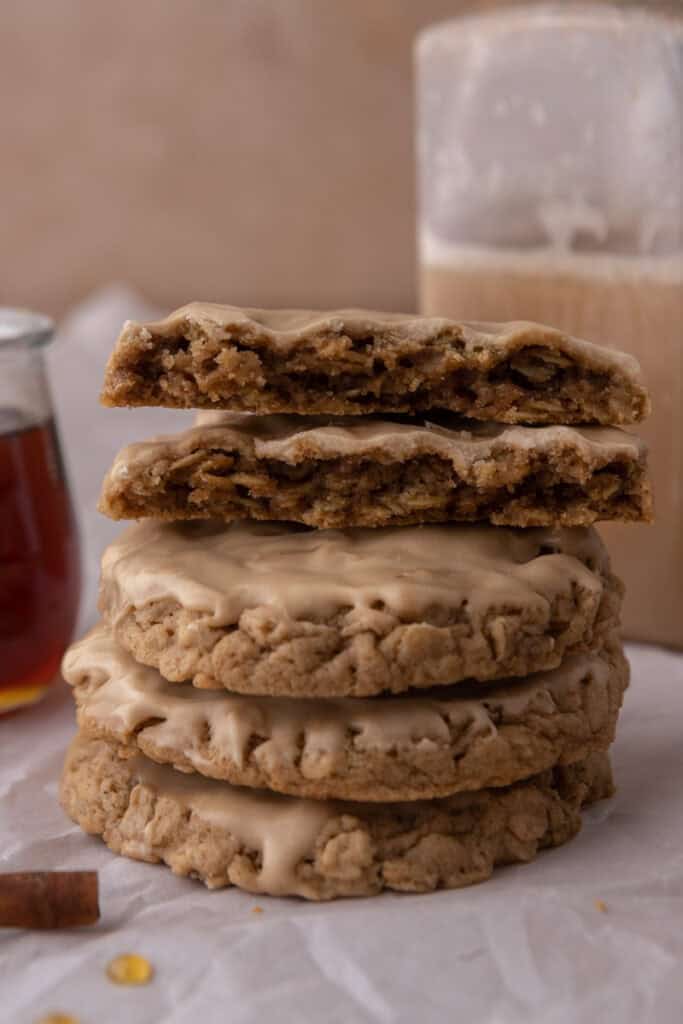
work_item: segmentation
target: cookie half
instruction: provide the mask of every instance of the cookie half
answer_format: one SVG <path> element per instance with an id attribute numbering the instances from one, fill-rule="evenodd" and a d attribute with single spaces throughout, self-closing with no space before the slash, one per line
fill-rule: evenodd
<path id="1" fill-rule="evenodd" d="M 347 414 L 422 412 L 440 407 L 472 418 L 511 423 L 596 423 L 618 425 L 640 421 L 650 409 L 637 362 L 632 357 L 567 336 L 556 330 L 533 323 L 459 323 L 442 318 L 353 310 L 322 312 L 302 310 L 264 310 L 194 302 L 153 323 L 126 322 L 109 361 L 102 394 L 102 403 L 112 406 L 161 406 L 181 408 L 226 408 L 233 411 Z"/>
<path id="2" fill-rule="evenodd" d="M 363 696 L 459 682 L 469 678 L 484 682 L 556 667 L 566 655 L 598 647 L 618 623 L 622 586 L 610 570 L 606 549 L 592 528 L 514 530 L 501 527 L 437 526 L 322 531 L 282 524 L 161 523 L 148 519 L 127 529 L 106 551 L 102 563 L 100 609 L 118 641 L 140 662 L 157 668 L 166 679 L 237 692 L 283 696 Z"/>
<path id="3" fill-rule="evenodd" d="M 628 665 L 616 636 L 601 651 L 569 657 L 556 669 L 495 687 L 444 687 L 424 697 L 385 696 L 380 698 L 315 700 L 248 696 L 203 691 L 167 683 L 156 670 L 138 664 L 102 624 L 69 649 L 63 661 L 63 676 L 74 688 L 80 731 L 90 737 L 107 739 L 138 750 L 156 762 L 233 783 L 319 799 L 337 798 L 370 801 L 423 799 L 511 783 L 559 764 L 577 761 L 612 744 L 618 713 L 628 681 Z"/>
<path id="4" fill-rule="evenodd" d="M 453 415 L 437 414 L 429 420 L 280 416 L 204 413 L 196 427 L 174 436 L 129 445 L 119 453 L 103 484 L 99 510 L 114 519 L 159 518 L 163 519 L 288 520 L 318 527 L 403 525 L 424 522 L 481 521 L 510 526 L 589 525 L 598 520 L 645 521 L 651 519 L 651 495 L 646 473 L 646 445 L 636 437 L 613 428 L 525 427 L 468 422 L 467 430 Z"/>
<path id="5" fill-rule="evenodd" d="M 68 752 L 61 784 L 61 802 L 68 815 L 88 833 L 100 835 L 113 851 L 140 860 L 167 863 L 176 874 L 198 878 L 212 889 L 233 884 L 251 892 L 319 899 L 376 894 L 384 889 L 421 893 L 439 888 L 456 888 L 488 879 L 495 865 L 531 861 L 541 848 L 562 844 L 580 830 L 580 806 L 613 794 L 608 756 L 602 753 L 571 766 L 556 768 L 509 787 L 455 795 L 441 800 L 386 804 L 368 804 L 310 800 L 236 787 L 153 764 L 140 755 L 122 759 L 116 746 L 100 740 L 76 739 Z"/>

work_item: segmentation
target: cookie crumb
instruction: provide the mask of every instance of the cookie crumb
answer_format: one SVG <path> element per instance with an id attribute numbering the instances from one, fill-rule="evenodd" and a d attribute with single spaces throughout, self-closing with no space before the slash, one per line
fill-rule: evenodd
<path id="1" fill-rule="evenodd" d="M 122 954 L 111 961 L 108 965 L 106 971 L 108 978 L 116 984 L 133 986 L 147 984 L 152 978 L 154 971 L 153 967 L 147 959 L 137 954 Z"/>
<path id="2" fill-rule="evenodd" d="M 255 905 L 252 909 L 252 914 L 259 914 L 263 913 L 263 909 L 260 905 Z"/>
<path id="3" fill-rule="evenodd" d="M 595 899 L 594 904 L 597 911 L 604 914 L 608 912 L 608 907 L 605 901 L 601 899 Z"/>

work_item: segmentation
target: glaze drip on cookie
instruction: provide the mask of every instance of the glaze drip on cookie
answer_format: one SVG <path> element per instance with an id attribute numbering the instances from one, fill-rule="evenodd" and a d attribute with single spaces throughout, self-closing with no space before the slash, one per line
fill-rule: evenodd
<path id="1" fill-rule="evenodd" d="M 475 619 L 491 606 L 511 605 L 521 610 L 547 605 L 549 598 L 579 586 L 599 597 L 601 582 L 592 570 L 607 565 L 607 555 L 596 533 L 588 529 L 492 530 L 486 527 L 428 526 L 399 528 L 311 531 L 281 524 L 237 523 L 226 526 L 214 523 L 164 523 L 145 521 L 128 528 L 105 552 L 102 563 L 102 610 L 110 621 L 149 602 L 172 598 L 185 608 L 206 613 L 214 626 L 234 625 L 249 608 L 270 606 L 287 616 L 320 620 L 351 609 L 349 628 L 370 629 L 388 612 L 395 612 L 404 620 L 420 620 L 431 607 L 451 611 L 466 605 Z"/>
<path id="2" fill-rule="evenodd" d="M 276 895 L 306 895 L 306 888 L 300 884 L 296 870 L 301 861 L 312 856 L 317 838 L 329 820 L 340 815 L 341 809 L 329 802 L 296 799 L 263 790 L 247 790 L 192 775 L 186 775 L 155 764 L 140 755 L 131 760 L 130 768 L 136 784 L 154 789 L 162 796 L 175 802 L 187 813 L 210 826 L 234 836 L 239 844 L 246 846 L 259 855 L 258 869 L 252 872 L 249 886 L 252 891 Z M 138 855 L 145 859 L 154 854 L 155 841 L 151 828 L 143 831 Z"/>
<path id="3" fill-rule="evenodd" d="M 443 688 L 423 697 L 386 697 L 370 699 L 293 700 L 209 692 L 167 683 L 156 670 L 140 665 L 116 642 L 107 627 L 100 625 L 69 650 L 63 662 L 63 676 L 74 686 L 81 730 L 141 749 L 154 760 L 239 784 L 256 785 L 294 794 L 357 799 L 409 799 L 510 782 L 558 760 L 573 760 L 610 743 L 628 674 L 615 637 L 605 651 L 566 658 L 560 668 L 478 692 L 466 687 Z"/>
<path id="4" fill-rule="evenodd" d="M 116 745 L 79 737 L 68 751 L 61 787 L 61 800 L 68 813 L 89 833 L 100 834 L 112 850 L 143 861 L 165 861 L 177 874 L 198 877 L 212 889 L 233 884 L 252 892 L 320 899 L 375 894 L 384 888 L 414 892 L 457 887 L 485 880 L 497 864 L 530 861 L 542 847 L 560 845 L 580 830 L 580 806 L 611 794 L 613 787 L 607 754 L 596 754 L 577 764 L 557 767 L 509 787 L 460 794 L 443 800 L 377 804 L 307 800 L 234 787 L 158 766 L 141 757 L 122 758 Z"/>

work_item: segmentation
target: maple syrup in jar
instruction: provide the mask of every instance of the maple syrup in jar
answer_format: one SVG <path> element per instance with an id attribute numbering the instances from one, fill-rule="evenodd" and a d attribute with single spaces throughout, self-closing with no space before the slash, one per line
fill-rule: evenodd
<path id="1" fill-rule="evenodd" d="M 38 700 L 58 678 L 60 659 L 72 636 L 78 605 L 80 579 L 77 534 L 46 378 L 43 350 L 53 335 L 52 323 L 46 318 L 20 310 L 0 309 L 0 716 Z"/>

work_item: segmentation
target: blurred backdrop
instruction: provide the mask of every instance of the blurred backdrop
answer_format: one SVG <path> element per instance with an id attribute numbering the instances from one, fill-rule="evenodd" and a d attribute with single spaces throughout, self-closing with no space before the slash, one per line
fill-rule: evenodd
<path id="1" fill-rule="evenodd" d="M 411 45 L 416 31 L 430 22 L 470 10 L 513 6 L 513 2 L 426 0 L 122 0 L 3 0 L 0 10 L 2 49 L 0 84 L 2 235 L 0 303 L 34 307 L 58 316 L 99 285 L 125 281 L 162 308 L 199 298 L 263 305 L 363 305 L 409 309 L 416 307 Z M 681 10 L 680 0 L 650 6 Z"/>

